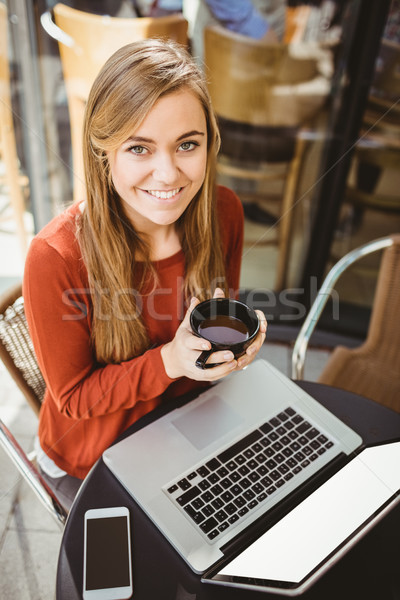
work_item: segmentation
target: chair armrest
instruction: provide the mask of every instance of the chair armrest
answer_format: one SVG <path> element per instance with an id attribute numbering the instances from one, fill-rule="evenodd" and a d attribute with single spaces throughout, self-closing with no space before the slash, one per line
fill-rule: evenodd
<path id="1" fill-rule="evenodd" d="M 303 379 L 306 354 L 309 341 L 329 297 L 338 279 L 351 265 L 364 256 L 391 246 L 393 243 L 393 236 L 387 236 L 367 243 L 349 252 L 336 263 L 329 271 L 314 301 L 299 333 L 296 340 L 292 354 L 292 379 Z"/>
<path id="2" fill-rule="evenodd" d="M 41 476 L 39 472 L 29 460 L 27 456 L 15 438 L 0 418 L 0 444 L 7 453 L 23 476 L 46 508 L 62 528 L 65 524 L 67 513 L 59 503 L 57 499 L 50 488 Z"/>

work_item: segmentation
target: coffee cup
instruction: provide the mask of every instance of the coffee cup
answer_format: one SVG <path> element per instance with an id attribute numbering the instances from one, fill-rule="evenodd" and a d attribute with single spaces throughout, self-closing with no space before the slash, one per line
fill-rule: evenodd
<path id="1" fill-rule="evenodd" d="M 230 298 L 213 298 L 200 303 L 191 311 L 190 322 L 193 333 L 211 343 L 211 349 L 201 352 L 195 363 L 198 368 L 205 369 L 215 367 L 217 363 L 206 363 L 207 359 L 213 352 L 223 350 L 230 350 L 234 355 L 236 359 L 243 355 L 249 345 L 253 342 L 259 331 L 259 322 L 257 314 L 252 308 L 241 302 Z"/>

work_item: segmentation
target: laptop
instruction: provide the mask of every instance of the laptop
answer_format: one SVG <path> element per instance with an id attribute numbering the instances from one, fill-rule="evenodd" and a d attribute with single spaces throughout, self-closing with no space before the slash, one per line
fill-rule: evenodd
<path id="1" fill-rule="evenodd" d="M 293 510 L 307 497 L 314 497 L 313 492 L 349 461 L 362 446 L 361 437 L 266 360 L 256 359 L 244 370 L 232 374 L 209 388 L 194 400 L 170 412 L 103 452 L 104 462 L 187 563 L 195 572 L 203 574 L 204 581 L 212 584 L 257 587 L 290 594 L 303 589 L 315 575 L 315 565 L 305 565 L 306 574 L 300 573 L 298 581 L 292 582 L 290 569 L 288 585 L 284 585 L 274 573 L 245 575 L 246 556 L 253 551 L 258 552 L 257 542 L 265 539 L 270 549 L 276 546 L 263 536 L 274 536 L 275 527 L 283 527 Z M 237 555 L 242 556 L 244 561 L 239 569 L 237 561 Z M 252 557 L 247 564 L 255 564 Z"/>
<path id="2" fill-rule="evenodd" d="M 382 443 L 365 448 L 282 518 L 235 555 L 215 566 L 201 578 L 204 583 L 208 583 L 290 596 L 300 595 L 311 586 L 387 514 L 400 503 L 400 439 Z"/>

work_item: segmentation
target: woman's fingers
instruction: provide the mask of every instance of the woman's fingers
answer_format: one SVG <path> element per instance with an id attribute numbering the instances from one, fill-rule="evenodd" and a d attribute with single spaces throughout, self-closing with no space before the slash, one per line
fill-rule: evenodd
<path id="1" fill-rule="evenodd" d="M 266 337 L 267 323 L 264 313 L 260 310 L 256 310 L 259 320 L 259 331 L 255 339 L 251 345 L 247 348 L 246 352 L 243 356 L 238 359 L 238 368 L 239 370 L 243 368 L 252 362 L 258 353 L 262 346 L 264 342 Z"/>
<path id="2" fill-rule="evenodd" d="M 259 319 L 260 327 L 260 331 L 265 334 L 267 330 L 267 321 L 265 315 L 262 311 L 257 309 L 255 312 L 257 313 Z"/>
<path id="3" fill-rule="evenodd" d="M 197 367 L 193 364 L 194 368 L 193 375 L 191 378 L 199 381 L 216 381 L 224 377 L 236 369 L 237 365 L 237 361 L 235 360 L 225 361 L 221 363 L 216 363 L 212 362 L 216 359 L 210 357 L 207 361 L 207 363 L 211 364 L 211 362 L 216 365 L 211 368 L 201 369 Z"/>
<path id="4" fill-rule="evenodd" d="M 188 308 L 186 312 L 183 320 L 180 326 L 181 327 L 185 327 L 189 329 L 191 329 L 190 324 L 190 316 L 195 307 L 199 304 L 200 301 L 195 297 L 192 297 Z"/>
<path id="5" fill-rule="evenodd" d="M 220 351 L 216 351 L 210 354 L 209 358 L 207 360 L 207 364 L 214 364 L 226 363 L 231 361 L 235 358 L 233 353 L 229 350 L 224 350 Z"/>

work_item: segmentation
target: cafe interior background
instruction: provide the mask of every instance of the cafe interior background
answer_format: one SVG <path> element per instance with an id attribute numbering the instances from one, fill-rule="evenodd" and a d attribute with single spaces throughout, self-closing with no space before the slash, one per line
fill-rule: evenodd
<path id="1" fill-rule="evenodd" d="M 328 270 L 350 250 L 374 239 L 400 231 L 400 0 L 327 0 L 304 2 L 289 0 L 286 10 L 286 28 L 283 41 L 292 59 L 285 58 L 285 76 L 281 66 L 273 65 L 275 81 L 267 121 L 261 123 L 261 148 L 270 139 L 264 159 L 255 148 L 254 156 L 242 155 L 247 139 L 223 145 L 219 163 L 219 181 L 233 188 L 242 200 L 245 211 L 245 244 L 243 254 L 240 296 L 266 313 L 269 323 L 268 341 L 292 345 L 309 307 Z M 70 116 L 59 43 L 54 36 L 60 35 L 52 27 L 54 2 L 41 0 L 0 0 L 7 9 L 7 60 L 10 73 L 11 104 L 18 159 L 18 182 L 23 201 L 18 208 L 11 198 L 1 144 L 0 151 L 0 293 L 21 277 L 26 250 L 33 235 L 74 199 L 74 188 Z M 340 306 L 328 303 L 313 342 L 319 348 L 333 348 L 338 342 L 354 347 L 365 337 L 374 296 L 380 256 L 361 260 L 342 279 L 333 300 Z M 100 1 L 64 2 L 79 10 L 121 18 L 134 16 L 135 5 L 143 17 L 156 9 L 156 17 L 172 14 L 182 6 L 178 0 L 155 3 L 144 0 Z M 289 66 L 290 60 L 301 60 L 308 74 L 304 83 L 299 70 Z M 184 14 L 192 18 L 197 0 L 184 0 Z M 215 59 L 206 53 L 205 68 L 210 69 Z M 292 177 L 292 195 L 288 198 L 288 178 Z M 238 58 L 232 70 L 239 69 L 243 61 Z M 235 94 L 230 101 L 238 109 L 238 98 Z M 247 105 L 243 109 L 251 113 L 252 107 Z"/>
<path id="2" fill-rule="evenodd" d="M 288 2 L 285 41 L 290 43 L 294 59 L 302 58 L 308 82 L 289 80 L 300 67 L 292 66 L 287 79 L 275 86 L 266 123 L 264 136 L 271 132 L 271 143 L 267 150 L 267 162 L 256 151 L 249 161 L 243 153 L 243 140 L 235 152 L 221 153 L 219 181 L 236 190 L 244 203 L 246 219 L 241 285 L 241 296 L 264 310 L 268 318 L 273 339 L 293 340 L 313 297 L 328 269 L 347 252 L 365 242 L 400 230 L 398 117 L 399 113 L 399 40 L 399 0 L 373 2 L 324 0 L 305 4 Z M 9 0 L 7 4 L 12 106 L 24 201 L 27 240 L 74 199 L 72 153 L 68 104 L 59 47 L 48 24 L 54 2 Z M 373 298 L 377 272 L 377 257 L 362 262 L 345 276 L 338 290 L 340 301 L 340 320 L 334 318 L 332 307 L 328 307 L 321 327 L 325 332 L 321 343 L 337 344 L 337 334 L 350 338 L 362 338 L 365 334 Z M 134 6 L 139 7 L 143 15 L 150 14 L 150 2 L 92 2 L 66 2 L 81 10 L 123 17 L 134 15 Z M 294 181 L 295 192 L 288 206 L 282 200 L 284 187 L 294 154 L 300 165 Z M 278 176 L 274 180 L 246 179 L 246 168 Z M 159 2 L 158 14 L 165 15 L 179 7 L 177 0 Z M 278 149 L 281 158 L 275 156 L 274 139 L 280 135 L 288 138 L 289 151 Z M 192 17 L 198 0 L 184 0 L 184 13 Z M 302 150 L 292 148 L 295 137 L 301 140 Z M 3 196 L 2 212 L 12 212 Z M 234 169 L 241 166 L 239 178 Z M 16 226 L 6 223 L 3 228 Z"/>

